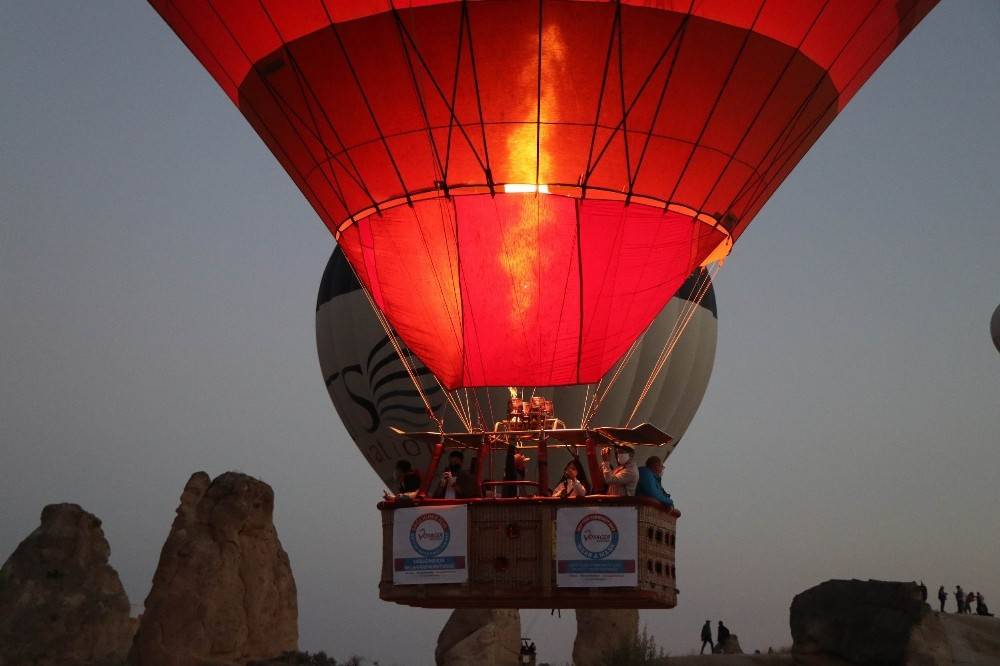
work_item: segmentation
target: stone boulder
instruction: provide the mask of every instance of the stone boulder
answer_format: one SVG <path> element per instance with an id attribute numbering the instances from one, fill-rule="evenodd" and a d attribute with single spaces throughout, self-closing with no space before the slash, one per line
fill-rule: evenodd
<path id="1" fill-rule="evenodd" d="M 116 571 L 109 563 L 110 547 L 101 528 L 101 521 L 75 504 L 54 504 L 44 507 L 41 516 L 41 525 L 22 541 L 0 570 L 0 666 L 92 666 L 121 663 L 127 654 L 136 624 L 130 617 L 130 603 Z"/>
<path id="2" fill-rule="evenodd" d="M 573 665 L 578 666 L 603 666 L 607 661 L 607 656 L 625 642 L 635 640 L 639 629 L 639 612 L 635 609 L 576 609 L 577 631 L 573 649 Z"/>
<path id="3" fill-rule="evenodd" d="M 730 634 L 725 640 L 716 647 L 719 654 L 735 655 L 744 654 L 737 635 L 735 634 Z"/>
<path id="4" fill-rule="evenodd" d="M 915 629 L 932 612 L 922 599 L 917 584 L 878 581 L 830 580 L 799 594 L 793 600 L 790 611 L 790 624 L 793 641 L 793 652 L 797 655 L 824 655 L 842 659 L 853 664 L 886 666 L 906 663 L 908 647 Z"/>
<path id="5" fill-rule="evenodd" d="M 191 476 L 181 496 L 175 519 L 164 545 L 128 661 L 135 666 L 179 666 L 243 664 L 252 660 L 267 659 L 298 648 L 296 589 L 288 557 L 280 543 L 272 520 L 274 501 L 271 486 L 241 473 L 228 472 L 212 480 L 202 471 Z"/>
<path id="6" fill-rule="evenodd" d="M 519 612 L 515 610 L 489 609 L 455 609 L 451 615 L 439 635 L 435 652 L 436 666 L 463 666 L 470 663 L 479 666 L 515 666 L 519 663 L 520 645 L 520 625 Z"/>

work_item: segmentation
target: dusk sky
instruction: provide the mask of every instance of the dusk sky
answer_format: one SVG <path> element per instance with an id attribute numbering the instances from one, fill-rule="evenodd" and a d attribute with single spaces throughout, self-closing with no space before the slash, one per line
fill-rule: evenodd
<path id="1" fill-rule="evenodd" d="M 182 489 L 191 472 L 241 470 L 274 486 L 277 528 L 298 583 L 301 647 L 343 657 L 355 654 L 402 666 L 432 664 L 434 643 L 449 612 L 412 609 L 378 601 L 381 484 L 354 448 L 329 402 L 315 354 L 315 293 L 334 242 L 303 197 L 242 116 L 154 11 L 145 2 L 8 2 L 0 5 L 0 443 L 0 561 L 35 527 L 45 503 L 73 501 L 100 517 L 135 614 L 139 613 Z M 708 393 L 663 479 L 682 512 L 677 535 L 678 608 L 642 612 L 642 622 L 672 655 L 696 650 L 702 621 L 723 619 L 748 651 L 789 644 L 788 607 L 794 594 L 830 578 L 913 580 L 982 592 L 993 606 L 1000 606 L 1000 482 L 1000 356 L 990 340 L 989 319 L 1000 300 L 1000 4 L 994 0 L 950 0 L 933 10 L 849 104 L 742 236 L 715 282 L 719 311 L 718 353 Z M 522 612 L 523 634 L 537 641 L 541 660 L 567 662 L 575 627 L 571 613 Z"/>

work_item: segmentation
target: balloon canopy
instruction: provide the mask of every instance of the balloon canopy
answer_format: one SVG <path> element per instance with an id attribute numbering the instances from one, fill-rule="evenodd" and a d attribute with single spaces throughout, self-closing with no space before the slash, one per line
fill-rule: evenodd
<path id="1" fill-rule="evenodd" d="M 387 321 L 446 387 L 574 384 L 598 381 L 651 322 L 694 268 L 724 256 L 779 184 L 863 83 L 937 0 L 744 0 L 739 2 L 678 0 L 308 0 L 150 0 L 153 5 L 233 100 L 290 174 L 332 232 Z"/>

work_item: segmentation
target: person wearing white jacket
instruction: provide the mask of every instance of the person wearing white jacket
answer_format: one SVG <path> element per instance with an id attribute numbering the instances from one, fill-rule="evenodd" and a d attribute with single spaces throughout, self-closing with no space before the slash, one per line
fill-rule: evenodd
<path id="1" fill-rule="evenodd" d="M 634 496 L 639 477 L 638 469 L 634 460 L 634 449 L 626 445 L 617 444 L 614 448 L 616 465 L 612 468 L 609 463 L 611 452 L 611 447 L 603 447 L 601 454 L 602 459 L 601 468 L 605 482 L 608 486 L 607 494 L 611 496 Z"/>

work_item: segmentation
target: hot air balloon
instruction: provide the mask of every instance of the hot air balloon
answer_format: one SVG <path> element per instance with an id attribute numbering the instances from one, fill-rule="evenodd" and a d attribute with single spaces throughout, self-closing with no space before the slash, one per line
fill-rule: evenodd
<path id="1" fill-rule="evenodd" d="M 417 470 L 425 471 L 430 461 L 430 450 L 416 442 L 395 436 L 391 428 L 421 431 L 435 428 L 403 365 L 368 303 L 342 251 L 337 247 L 325 268 L 318 292 L 316 315 L 317 350 L 322 374 L 333 405 L 358 449 L 389 488 L 394 486 L 393 472 L 396 461 L 406 458 Z M 696 301 L 700 283 L 698 274 L 690 277 L 654 321 L 627 367 L 623 369 L 619 390 L 612 391 L 592 419 L 596 423 L 624 423 L 646 377 L 642 370 L 651 364 L 683 317 L 690 315 L 690 321 L 635 420 L 651 423 L 674 437 L 673 446 L 681 440 L 695 414 L 707 388 L 714 362 L 717 332 L 717 309 L 714 291 L 709 283 L 705 295 Z M 582 419 L 589 395 L 585 386 L 543 387 L 535 391 L 552 400 L 558 412 Z M 445 412 L 445 430 L 461 430 L 462 424 L 454 413 L 446 411 L 445 399 L 426 368 L 418 361 L 413 365 L 435 412 Z M 475 389 L 480 394 L 475 398 L 489 414 L 504 414 L 509 396 L 507 389 Z M 560 469 L 571 459 L 568 451 L 553 452 L 552 468 Z"/>
<path id="2" fill-rule="evenodd" d="M 382 598 L 425 607 L 671 607 L 676 604 L 675 512 L 630 496 L 573 501 L 547 498 L 549 453 L 585 451 L 589 471 L 616 480 L 596 459 L 597 448 L 671 447 L 673 437 L 639 418 L 690 317 L 646 355 L 637 342 L 689 276 L 700 275 L 695 304 L 705 295 L 709 277 L 786 176 L 874 71 L 935 4 L 936 0 L 377 0 L 149 0 L 259 133 L 333 234 L 424 409 L 437 426 L 425 432 L 400 428 L 400 437 L 431 452 L 430 471 L 449 450 L 444 497 L 428 500 L 428 477 L 409 505 L 383 504 Z M 537 479 L 486 479 L 495 452 L 533 451 Z M 585 386 L 579 428 L 564 408 L 536 387 Z M 490 498 L 457 497 L 453 488 L 464 452 L 476 457 L 474 491 Z M 611 388 L 627 393 L 628 415 L 606 414 Z M 503 414 L 489 416 L 489 391 L 509 391 Z M 438 402 L 461 421 L 462 429 L 449 428 Z M 639 389 L 625 389 L 635 355 Z M 597 416 L 620 419 L 598 426 Z"/>
<path id="3" fill-rule="evenodd" d="M 1000 305 L 998 305 L 991 318 L 990 327 L 990 331 L 993 342 L 998 351 L 1000 351 Z"/>
<path id="4" fill-rule="evenodd" d="M 357 447 L 389 488 L 398 485 L 392 475 L 397 461 L 406 460 L 424 475 L 433 471 L 432 450 L 415 439 L 394 436 L 394 428 L 421 430 L 435 427 L 400 358 L 378 320 L 342 251 L 337 247 L 328 262 L 319 287 L 316 315 L 317 350 L 324 380 L 334 406 Z M 656 451 L 665 458 L 684 434 L 705 394 L 714 361 L 717 330 L 717 306 L 710 280 L 700 269 L 691 275 L 645 333 L 628 363 L 621 370 L 620 388 L 601 403 L 592 419 L 599 423 L 625 423 L 647 376 L 642 370 L 654 362 L 666 339 L 683 328 L 683 333 L 635 419 L 650 422 L 675 436 L 668 451 Z M 561 386 L 535 389 L 537 394 L 547 396 L 564 414 L 576 414 L 582 420 L 595 399 L 586 386 Z M 663 578 L 673 578 L 673 532 L 650 527 L 649 542 L 658 542 L 660 557 L 647 573 Z M 472 400 L 490 414 L 504 415 L 510 398 L 507 389 L 477 388 Z M 425 366 L 416 361 L 411 369 L 418 378 L 434 412 L 443 411 L 445 397 Z M 521 608 L 553 604 L 552 598 L 539 600 L 532 590 L 532 598 L 518 597 L 491 601 Z M 554 448 L 550 463 L 559 470 L 574 457 L 569 448 Z M 454 412 L 445 412 L 444 430 L 458 430 L 463 426 Z M 482 596 L 466 595 L 462 603 L 451 597 L 446 605 L 481 605 Z M 489 468 L 486 479 L 499 477 L 496 461 L 478 463 Z M 556 605 L 582 607 L 596 605 L 576 598 Z M 384 581 L 383 598 L 393 598 L 391 581 Z M 537 476 L 537 459 L 529 464 L 529 476 Z M 620 593 L 614 603 L 635 605 L 635 599 L 622 600 Z M 416 605 L 441 605 L 428 603 L 426 594 Z M 608 605 L 606 598 L 598 598 L 597 605 Z M 666 603 L 644 605 L 671 606 L 673 597 Z"/>

